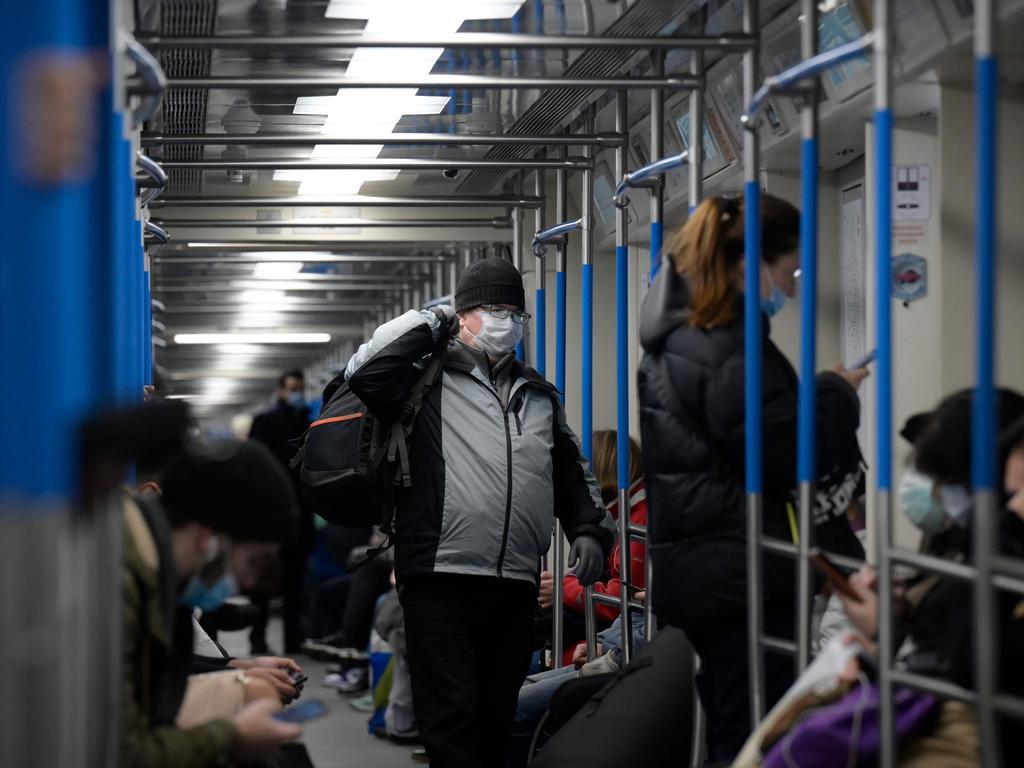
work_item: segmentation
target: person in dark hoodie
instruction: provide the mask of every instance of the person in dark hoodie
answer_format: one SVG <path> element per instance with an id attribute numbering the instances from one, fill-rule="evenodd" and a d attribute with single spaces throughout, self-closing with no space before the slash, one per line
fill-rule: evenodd
<path id="1" fill-rule="evenodd" d="M 655 573 L 654 610 L 660 621 L 684 630 L 702 661 L 697 687 L 708 718 L 709 755 L 715 761 L 728 761 L 738 753 L 751 729 L 748 690 L 744 374 L 744 201 L 717 197 L 703 201 L 670 243 L 665 263 L 645 301 L 641 319 L 641 341 L 646 353 L 639 372 L 642 439 L 649 508 L 649 527 Z M 791 542 L 796 481 L 797 374 L 770 337 L 770 319 L 795 292 L 800 213 L 791 205 L 770 195 L 763 195 L 761 281 L 763 358 L 764 534 Z M 856 390 L 868 371 L 837 368 L 818 377 L 816 422 L 818 474 L 822 482 L 814 513 L 816 544 L 847 551 L 861 549 L 842 516 L 863 470 L 856 434 L 860 414 Z M 792 561 L 766 555 L 762 574 L 765 632 L 773 637 L 794 638 L 795 573 Z M 765 664 L 768 707 L 783 694 L 793 679 L 792 658 L 767 654 Z"/>

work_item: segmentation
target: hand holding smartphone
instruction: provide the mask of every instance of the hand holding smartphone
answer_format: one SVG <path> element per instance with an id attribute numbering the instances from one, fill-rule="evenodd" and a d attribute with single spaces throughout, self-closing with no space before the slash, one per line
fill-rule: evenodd
<path id="1" fill-rule="evenodd" d="M 318 699 L 311 699 L 296 705 L 285 708 L 273 715 L 274 718 L 282 722 L 295 723 L 302 723 L 325 716 L 328 711 L 322 700 Z"/>
<path id="2" fill-rule="evenodd" d="M 863 602 L 862 598 L 850 585 L 846 576 L 832 563 L 828 559 L 820 549 L 815 548 L 809 551 L 808 558 L 817 571 L 823 575 L 834 590 L 854 602 L 859 603 Z"/>

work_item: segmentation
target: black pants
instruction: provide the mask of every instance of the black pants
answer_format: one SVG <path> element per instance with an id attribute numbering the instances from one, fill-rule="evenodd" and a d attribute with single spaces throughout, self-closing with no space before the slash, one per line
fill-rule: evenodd
<path id="1" fill-rule="evenodd" d="M 697 678 L 698 691 L 707 719 L 708 757 L 712 762 L 728 765 L 739 752 L 751 732 L 747 624 L 745 614 L 737 614 L 729 620 L 683 628 L 702 662 Z M 766 652 L 764 659 L 766 711 L 770 710 L 795 680 L 794 661 L 791 657 Z M 769 636 L 793 640 L 795 618 L 791 601 L 779 600 L 764 603 L 764 632 Z"/>
<path id="2" fill-rule="evenodd" d="M 527 582 L 487 577 L 440 573 L 410 577 L 401 583 L 400 598 L 404 612 L 415 712 L 432 768 L 500 768 L 503 764 L 507 742 L 514 718 L 518 693 L 530 665 L 533 618 L 536 606 L 537 587 Z"/>

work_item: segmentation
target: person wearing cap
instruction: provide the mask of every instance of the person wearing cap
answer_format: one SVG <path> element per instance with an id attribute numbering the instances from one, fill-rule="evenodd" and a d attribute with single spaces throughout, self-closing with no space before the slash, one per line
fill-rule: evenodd
<path id="1" fill-rule="evenodd" d="M 616 531 L 598 486 L 569 427 L 556 389 L 514 355 L 528 321 L 522 277 L 510 262 L 493 257 L 470 264 L 459 278 L 453 306 L 408 312 L 378 328 L 349 361 L 345 372 L 350 388 L 379 417 L 395 413 L 409 395 L 431 353 L 442 343 L 447 349 L 441 380 L 425 394 L 410 442 L 411 489 L 399 491 L 395 518 L 396 574 L 404 613 L 415 710 L 432 768 L 502 765 L 518 694 L 532 656 L 532 629 L 537 600 L 540 559 L 550 544 L 553 516 L 557 516 L 572 544 L 570 556 L 581 584 L 592 584 L 600 577 Z"/>
<path id="2" fill-rule="evenodd" d="M 239 704 L 230 716 L 202 719 L 184 728 L 182 717 L 193 657 L 193 635 L 190 598 L 195 580 L 203 566 L 222 552 L 229 575 L 243 588 L 253 586 L 281 541 L 291 534 L 296 521 L 296 501 L 289 477 L 267 448 L 255 442 L 231 440 L 196 446 L 174 459 L 163 475 L 159 500 L 153 494 L 123 500 L 123 680 L 121 710 L 121 765 L 154 768 L 221 766 L 262 758 L 281 744 L 299 737 L 300 727 L 275 720 L 272 715 L 282 707 L 276 689 L 263 678 L 250 676 L 243 670 L 218 673 L 232 690 L 220 689 L 224 699 Z"/>

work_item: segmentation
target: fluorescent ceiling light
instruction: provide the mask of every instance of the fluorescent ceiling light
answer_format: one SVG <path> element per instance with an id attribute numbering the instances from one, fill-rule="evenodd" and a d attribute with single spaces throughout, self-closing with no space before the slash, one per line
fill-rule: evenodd
<path id="1" fill-rule="evenodd" d="M 175 334 L 174 339 L 175 344 L 184 345 L 231 344 L 233 343 L 248 344 L 318 344 L 330 342 L 332 337 L 327 333 L 275 333 L 242 332 L 238 333 L 191 333 Z"/>
<path id="2" fill-rule="evenodd" d="M 428 3 L 421 0 L 330 0 L 325 14 L 327 18 L 366 19 L 363 32 L 396 35 L 443 35 L 457 32 L 464 21 L 471 19 L 499 19 L 512 17 L 522 7 L 522 0 L 446 0 L 440 3 Z M 415 114 L 436 115 L 444 111 L 450 101 L 448 96 L 417 95 L 417 89 L 340 89 L 334 96 L 298 97 L 293 113 L 326 116 L 321 133 L 337 136 L 392 132 L 402 116 Z M 415 78 L 429 74 L 444 51 L 440 48 L 409 48 L 401 49 L 355 48 L 345 74 L 352 77 Z M 357 194 L 366 181 L 393 181 L 400 172 L 396 170 L 333 170 L 287 171 L 275 171 L 274 180 L 299 181 L 299 195 L 335 194 L 342 195 Z M 311 158 L 374 158 L 380 155 L 383 145 L 315 145 Z"/>
<path id="3" fill-rule="evenodd" d="M 284 262 L 260 262 L 256 264 L 253 272 L 253 276 L 262 277 L 279 277 L 292 275 L 301 271 L 304 265 L 301 261 L 286 261 Z"/>
<path id="4" fill-rule="evenodd" d="M 276 289 L 271 289 L 267 290 L 261 289 L 250 289 L 242 291 L 239 295 L 240 300 L 247 304 L 259 305 L 274 302 L 280 302 L 286 298 L 284 290 Z"/>

